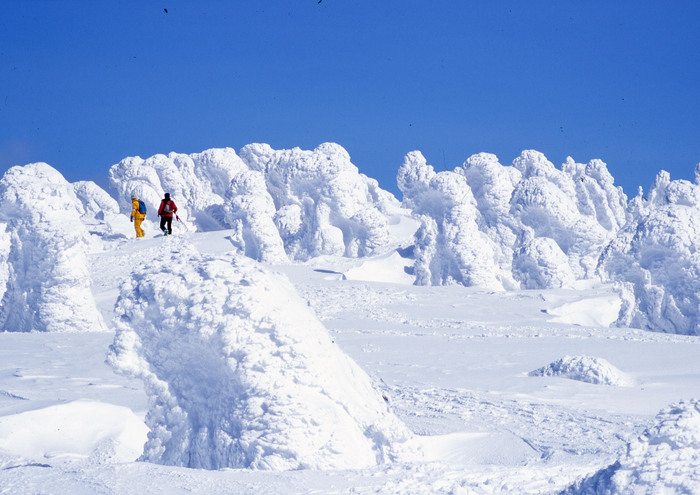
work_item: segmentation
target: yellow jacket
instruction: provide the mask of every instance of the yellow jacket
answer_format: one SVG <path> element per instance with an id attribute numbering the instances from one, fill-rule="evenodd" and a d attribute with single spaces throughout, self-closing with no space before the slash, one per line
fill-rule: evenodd
<path id="1" fill-rule="evenodd" d="M 139 213 L 139 199 L 137 198 L 133 198 L 132 201 L 132 207 L 131 218 L 143 220 L 147 214 L 143 213 Z"/>

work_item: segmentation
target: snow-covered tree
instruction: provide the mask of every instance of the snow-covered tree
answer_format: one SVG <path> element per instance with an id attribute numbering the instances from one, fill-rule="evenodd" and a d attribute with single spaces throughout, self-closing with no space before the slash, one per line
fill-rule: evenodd
<path id="1" fill-rule="evenodd" d="M 345 469 L 369 467 L 389 460 L 395 447 L 412 436 L 407 428 L 391 413 L 380 393 L 374 389 L 368 376 L 334 344 L 325 328 L 282 275 L 273 273 L 248 258 L 238 255 L 207 256 L 190 246 L 169 240 L 172 252 L 166 262 L 158 256 L 123 285 L 117 305 L 117 332 L 108 360 L 118 371 L 143 380 L 152 403 L 146 419 L 150 431 L 142 459 L 148 461 L 194 468 L 311 469 Z"/>
<path id="2" fill-rule="evenodd" d="M 89 244 L 89 235 L 80 217 L 86 213 L 83 204 L 77 197 L 73 186 L 57 171 L 44 162 L 9 169 L 0 181 L 0 221 L 3 225 L 0 236 L 0 261 L 4 265 L 0 271 L 0 329 L 7 331 L 101 331 L 106 329 L 91 293 L 91 282 L 86 255 Z"/>
<path id="3" fill-rule="evenodd" d="M 618 324 L 672 333 L 700 334 L 700 185 L 681 180 L 671 181 L 668 173 L 662 170 L 645 198 L 637 198 L 634 203 L 635 217 L 618 234 L 606 248 L 600 259 L 600 268 L 606 280 L 620 282 L 626 301 Z"/>

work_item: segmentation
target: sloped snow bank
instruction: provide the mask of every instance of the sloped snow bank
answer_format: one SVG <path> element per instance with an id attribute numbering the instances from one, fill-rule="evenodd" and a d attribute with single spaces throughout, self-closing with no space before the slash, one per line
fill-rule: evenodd
<path id="1" fill-rule="evenodd" d="M 655 424 L 640 437 L 630 443 L 626 457 L 611 466 L 576 484 L 564 493 L 571 494 L 667 493 L 700 493 L 700 400 L 690 400 L 677 403 L 661 411 L 656 417 Z"/>
<path id="2" fill-rule="evenodd" d="M 600 384 L 618 386 L 631 386 L 633 382 L 631 378 L 604 359 L 600 358 L 584 356 L 565 356 L 560 359 L 536 370 L 530 371 L 529 376 L 554 376 L 561 377 L 593 384 Z"/>
<path id="3" fill-rule="evenodd" d="M 106 330 L 93 297 L 86 253 L 90 244 L 89 235 L 80 217 L 85 213 L 83 205 L 76 195 L 74 188 L 60 173 L 45 163 L 36 163 L 9 169 L 0 180 L 0 263 L 3 267 L 0 271 L 0 329 L 6 331 L 56 331 L 73 332 Z"/>
<path id="4" fill-rule="evenodd" d="M 391 460 L 396 443 L 410 439 L 411 433 L 392 413 L 365 373 L 336 346 L 321 323 L 283 277 L 242 256 L 227 255 L 217 256 L 202 255 L 190 246 L 171 238 L 155 259 L 123 286 L 117 305 L 116 335 L 107 360 L 120 372 L 143 380 L 152 404 L 146 418 L 150 431 L 142 459 L 163 464 L 209 469 L 240 468 L 283 470 L 306 468 L 320 469 L 361 468 Z"/>
<path id="5" fill-rule="evenodd" d="M 31 460 L 55 463 L 85 460 L 102 463 L 109 462 L 132 462 L 141 454 L 147 431 L 143 422 L 129 408 L 88 400 L 79 400 L 30 411 L 0 417 L 0 450 Z"/>

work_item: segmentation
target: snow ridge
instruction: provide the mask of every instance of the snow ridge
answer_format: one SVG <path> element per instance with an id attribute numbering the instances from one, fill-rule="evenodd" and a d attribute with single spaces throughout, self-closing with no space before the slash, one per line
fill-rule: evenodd
<path id="1" fill-rule="evenodd" d="M 381 395 L 374 389 L 368 376 L 333 343 L 328 333 L 283 277 L 244 257 L 235 255 L 203 256 L 189 245 L 169 238 L 163 250 L 153 253 L 155 259 L 123 286 L 117 305 L 116 335 L 107 360 L 120 372 L 143 380 L 152 403 L 146 420 L 150 431 L 142 459 L 153 462 L 204 469 L 239 468 L 284 470 L 305 468 L 318 469 L 362 468 L 392 460 L 395 443 L 407 440 L 411 434 L 389 410 Z"/>

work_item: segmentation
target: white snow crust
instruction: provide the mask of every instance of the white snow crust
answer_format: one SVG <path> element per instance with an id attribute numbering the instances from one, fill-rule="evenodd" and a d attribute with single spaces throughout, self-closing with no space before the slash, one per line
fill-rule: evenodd
<path id="1" fill-rule="evenodd" d="M 305 468 L 318 469 L 363 468 L 391 460 L 393 443 L 410 439 L 409 431 L 388 409 L 383 397 L 373 387 L 368 376 L 335 345 L 326 330 L 282 275 L 273 273 L 240 256 L 202 256 L 192 247 L 180 244 L 168 246 L 163 260 L 154 260 L 123 286 L 117 306 L 117 334 L 108 359 L 118 371 L 143 379 L 152 403 L 146 420 L 151 432 L 142 459 L 163 464 L 205 469 L 242 468 L 284 470 Z"/>
<path id="2" fill-rule="evenodd" d="M 255 143 L 236 153 L 231 149 L 126 159 L 109 169 L 116 200 L 92 182 L 68 183 L 56 169 L 41 163 L 11 168 L 0 180 L 0 490 L 14 494 L 285 493 L 527 494 L 700 493 L 700 403 L 694 398 L 699 386 L 700 164 L 695 169 L 695 182 L 672 179 L 662 171 L 646 195 L 641 192 L 628 203 L 601 160 L 579 165 L 569 158 L 558 170 L 540 152 L 526 151 L 508 167 L 486 152 L 471 157 L 457 170 L 436 172 L 419 152 L 408 153 L 396 177 L 404 196 L 402 205 L 357 170 L 342 147 L 328 143 L 312 151 L 278 150 Z M 177 200 L 183 221 L 173 237 L 155 237 L 155 210 L 165 190 Z M 133 192 L 146 199 L 149 209 L 145 237 L 135 240 L 128 199 Z"/>

